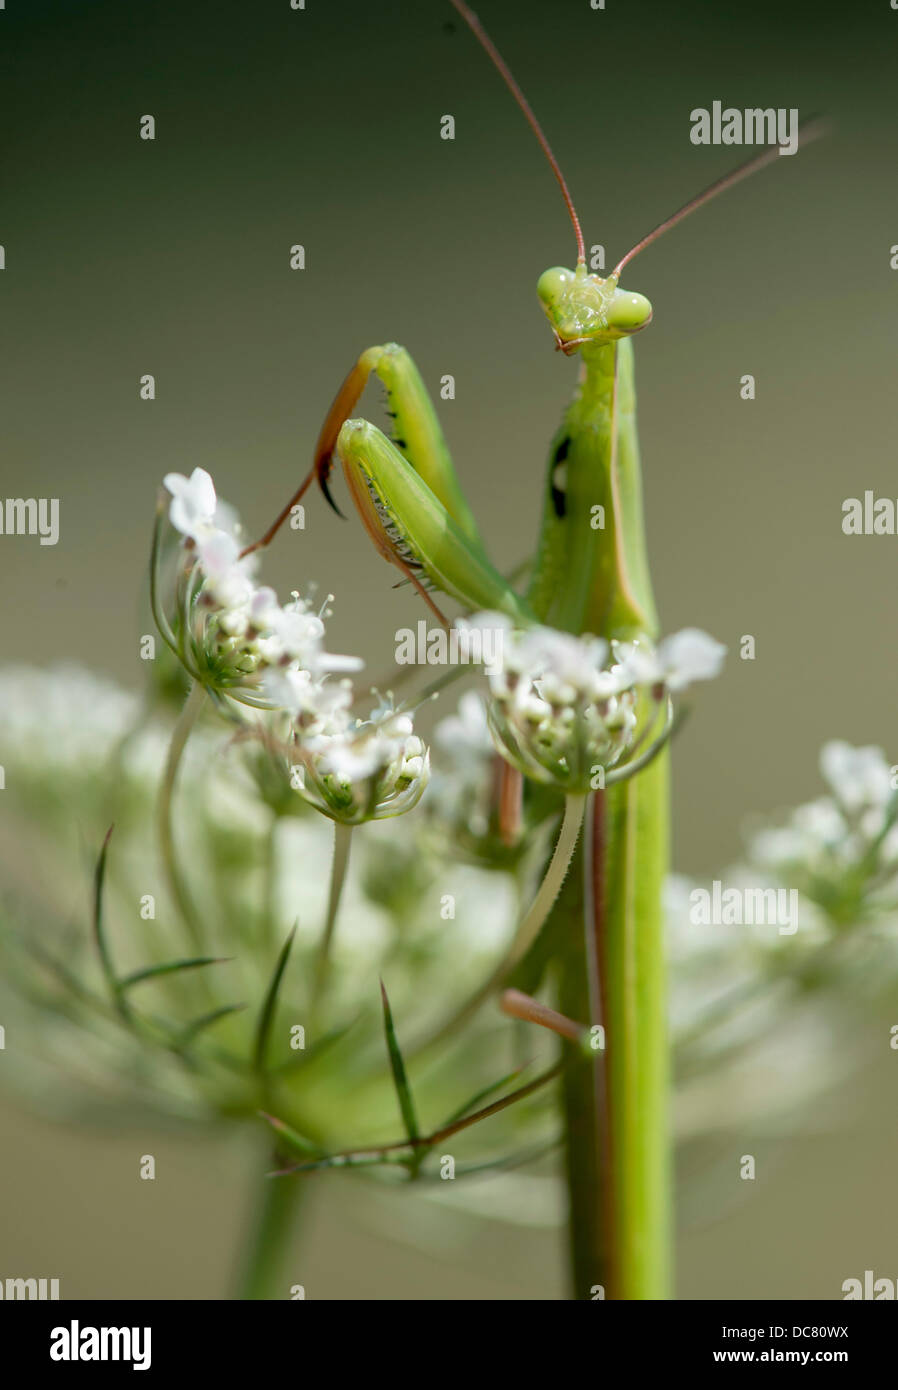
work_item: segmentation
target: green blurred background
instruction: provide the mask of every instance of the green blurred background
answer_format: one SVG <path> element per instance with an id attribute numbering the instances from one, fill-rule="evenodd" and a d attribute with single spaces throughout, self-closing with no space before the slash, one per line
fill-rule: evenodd
<path id="1" fill-rule="evenodd" d="M 59 497 L 62 538 L 54 549 L 20 536 L 0 541 L 5 654 L 41 664 L 69 656 L 136 686 L 142 679 L 137 636 L 149 630 L 143 579 L 155 493 L 163 472 L 205 466 L 257 534 L 299 481 L 332 393 L 360 349 L 392 338 L 411 349 L 431 390 L 452 372 L 458 397 L 440 408 L 458 468 L 498 564 L 509 569 L 529 553 L 538 523 L 545 449 L 575 378 L 575 367 L 555 352 L 533 290 L 544 267 L 573 261 L 573 240 L 550 172 L 495 72 L 443 0 L 388 5 L 317 0 L 294 12 L 286 0 L 83 0 L 79 3 L 10 2 L 0 16 L 4 120 L 3 437 L 0 494 Z M 855 5 L 606 1 L 480 0 L 478 9 L 547 129 L 578 204 L 588 243 L 605 244 L 609 265 L 661 218 L 743 155 L 689 143 L 693 106 L 779 106 L 830 115 L 832 134 L 729 193 L 636 260 L 624 282 L 651 297 L 656 318 L 636 347 L 650 552 L 665 629 L 700 624 L 732 648 L 727 674 L 706 691 L 676 750 L 676 867 L 710 874 L 737 856 L 745 817 L 817 795 L 816 753 L 827 737 L 882 744 L 893 756 L 895 537 L 843 537 L 840 503 L 865 491 L 898 497 L 894 455 L 895 283 L 888 252 L 898 236 L 893 105 L 898 19 L 887 0 Z M 162 1136 L 67 1134 L 15 1114 L 5 1123 L 0 1210 L 4 1272 L 60 1274 L 67 1296 L 219 1297 L 247 1156 Z M 683 1235 L 682 1297 L 832 1296 L 856 1270 L 898 1271 L 889 1151 L 898 1137 L 893 1084 L 883 1067 L 851 1101 L 820 1110 L 819 1133 L 776 1150 L 769 1180 L 722 1220 Z M 425 1251 L 399 1242 L 388 1206 L 375 1210 L 321 1183 L 304 1281 L 314 1297 L 557 1297 L 563 1289 L 558 1235 L 456 1223 Z M 314 579 L 338 597 L 330 647 L 362 653 L 379 676 L 398 628 L 421 614 L 353 522 L 343 522 L 311 498 L 306 531 L 285 534 L 266 558 L 265 575 L 283 592 Z M 135 1188 L 121 1160 L 150 1143 L 166 1179 Z M 738 660 L 739 637 L 756 636 L 757 660 Z M 142 114 L 156 116 L 155 142 L 137 138 Z M 142 374 L 156 375 L 156 400 L 138 399 Z M 740 400 L 742 374 L 756 375 L 757 400 Z M 438 138 L 443 113 L 456 117 L 455 142 Z M 289 270 L 292 244 L 305 245 L 306 270 Z M 187 1222 L 197 1248 L 182 1258 Z"/>

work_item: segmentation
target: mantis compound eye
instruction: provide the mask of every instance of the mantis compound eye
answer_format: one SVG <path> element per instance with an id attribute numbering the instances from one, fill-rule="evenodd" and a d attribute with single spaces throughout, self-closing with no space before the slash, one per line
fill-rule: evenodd
<path id="1" fill-rule="evenodd" d="M 613 296 L 608 314 L 609 326 L 624 333 L 630 333 L 638 331 L 649 323 L 652 317 L 652 305 L 646 297 L 638 293 L 618 289 Z"/>

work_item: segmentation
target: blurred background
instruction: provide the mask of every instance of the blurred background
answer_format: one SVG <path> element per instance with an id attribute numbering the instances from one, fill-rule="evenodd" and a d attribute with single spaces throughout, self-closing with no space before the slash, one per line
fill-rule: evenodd
<path id="1" fill-rule="evenodd" d="M 43 665 L 65 656 L 137 688 L 143 679 L 137 639 L 150 629 L 144 577 L 156 490 L 165 471 L 205 467 L 257 535 L 304 475 L 320 422 L 346 369 L 365 346 L 394 339 L 409 347 L 434 395 L 444 373 L 456 377 L 456 399 L 440 409 L 458 470 L 499 567 L 510 569 L 530 553 L 538 525 L 546 450 L 577 369 L 555 352 L 533 290 L 543 268 L 574 261 L 573 238 L 551 174 L 497 75 L 443 0 L 372 7 L 361 0 L 238 3 L 33 0 L 1 14 L 6 200 L 2 220 L 3 442 L 0 495 L 60 498 L 60 543 L 3 536 L 4 656 Z M 732 657 L 676 745 L 675 862 L 680 872 L 713 875 L 738 855 L 745 819 L 816 795 L 818 747 L 829 737 L 881 744 L 894 759 L 894 536 L 844 537 L 841 502 L 866 490 L 896 499 L 894 382 L 898 140 L 892 116 L 898 16 L 885 2 L 843 10 L 798 3 L 681 3 L 479 0 L 478 9 L 544 125 L 577 201 L 588 245 L 603 243 L 609 266 L 665 215 L 743 157 L 743 150 L 691 145 L 689 113 L 696 106 L 783 107 L 828 114 L 832 133 L 731 191 L 638 258 L 624 282 L 651 297 L 655 318 L 636 350 L 651 563 L 665 631 L 695 623 L 726 642 Z M 62 1131 L 15 1111 L 5 1114 L 0 1201 L 4 1272 L 60 1276 L 65 1297 L 223 1297 L 235 1207 L 244 1201 L 248 1157 L 240 1147 L 152 1135 Z M 837 1297 L 843 1279 L 867 1268 L 898 1275 L 891 1162 L 898 1126 L 888 1058 L 850 1090 L 820 1105 L 801 1136 L 768 1143 L 765 1182 L 710 1223 L 693 1212 L 680 1242 L 681 1298 Z M 557 1298 L 564 1292 L 560 1232 L 457 1219 L 419 1241 L 394 1203 L 321 1182 L 303 1261 L 310 1298 Z M 337 597 L 330 649 L 362 653 L 375 676 L 389 663 L 393 631 L 422 615 L 352 521 L 343 522 L 310 496 L 306 531 L 284 533 L 265 560 L 265 576 L 283 593 L 314 580 Z M 135 1187 L 120 1158 L 151 1145 L 165 1180 Z M 738 660 L 741 635 L 755 636 L 756 660 Z M 138 138 L 141 115 L 155 116 L 156 140 Z M 755 375 L 757 399 L 740 400 L 740 377 Z M 140 400 L 139 379 L 154 374 L 156 400 Z M 456 140 L 440 140 L 442 115 L 455 116 Z M 292 244 L 305 246 L 306 269 L 290 270 Z M 375 388 L 364 408 L 380 420 Z"/>

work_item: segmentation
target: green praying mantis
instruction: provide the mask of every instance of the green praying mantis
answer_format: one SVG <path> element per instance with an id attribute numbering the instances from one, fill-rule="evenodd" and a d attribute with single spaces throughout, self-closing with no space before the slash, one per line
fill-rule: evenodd
<path id="1" fill-rule="evenodd" d="M 495 65 L 534 133 L 560 187 L 576 238 L 575 269 L 552 268 L 539 277 L 537 294 L 560 353 L 580 358 L 580 381 L 550 448 L 538 545 L 525 593 L 520 593 L 495 568 L 455 472 L 433 404 L 409 352 L 393 342 L 364 350 L 339 389 L 322 427 L 310 472 L 265 534 L 245 554 L 269 543 L 315 479 L 335 511 L 329 484 L 334 461 L 339 461 L 351 499 L 377 551 L 414 585 L 441 624 L 449 625 L 433 595 L 445 594 L 469 610 L 497 610 L 522 628 L 538 623 L 576 634 L 654 642 L 659 632 L 646 549 L 635 402 L 633 337 L 652 322 L 652 306 L 643 294 L 621 287 L 622 272 L 637 255 L 707 201 L 778 157 L 778 147 L 766 148 L 693 198 L 630 249 L 605 279 L 587 271 L 584 236 L 565 178 L 536 117 L 496 47 L 464 0 L 450 0 Z M 544 927 L 560 1010 L 569 1018 L 602 1023 L 607 1041 L 600 1062 L 578 1054 L 563 1071 L 572 1278 L 574 1297 L 665 1298 L 670 1290 L 670 1190 L 667 1110 L 668 1073 L 662 891 L 669 860 L 668 766 L 665 751 L 635 777 L 591 794 L 570 872 Z M 352 413 L 372 372 L 385 387 L 394 438 Z M 801 128 L 805 140 L 821 132 L 817 123 Z M 531 971 L 524 983 L 539 986 L 542 975 Z M 600 507 L 603 526 L 592 524 Z"/>

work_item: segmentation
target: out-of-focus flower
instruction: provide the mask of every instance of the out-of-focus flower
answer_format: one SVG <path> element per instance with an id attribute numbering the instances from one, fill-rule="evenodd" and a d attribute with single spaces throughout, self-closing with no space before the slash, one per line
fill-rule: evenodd
<path id="1" fill-rule="evenodd" d="M 843 741 L 830 741 L 821 750 L 820 769 L 832 793 L 796 808 L 781 825 L 759 827 L 749 842 L 749 861 L 793 886 L 833 922 L 847 927 L 898 909 L 898 799 L 895 774 L 879 747 L 855 748 Z"/>
<path id="2" fill-rule="evenodd" d="M 881 749 L 871 746 L 856 748 L 841 740 L 834 740 L 827 743 L 821 751 L 820 764 L 822 775 L 829 785 L 836 800 L 850 814 L 867 811 L 882 812 L 898 785 Z"/>
<path id="3" fill-rule="evenodd" d="M 454 761 L 460 765 L 467 764 L 479 769 L 493 751 L 493 743 L 490 737 L 485 705 L 481 697 L 475 690 L 465 692 L 459 699 L 457 711 L 441 720 L 435 731 L 435 743 L 451 755 Z"/>

